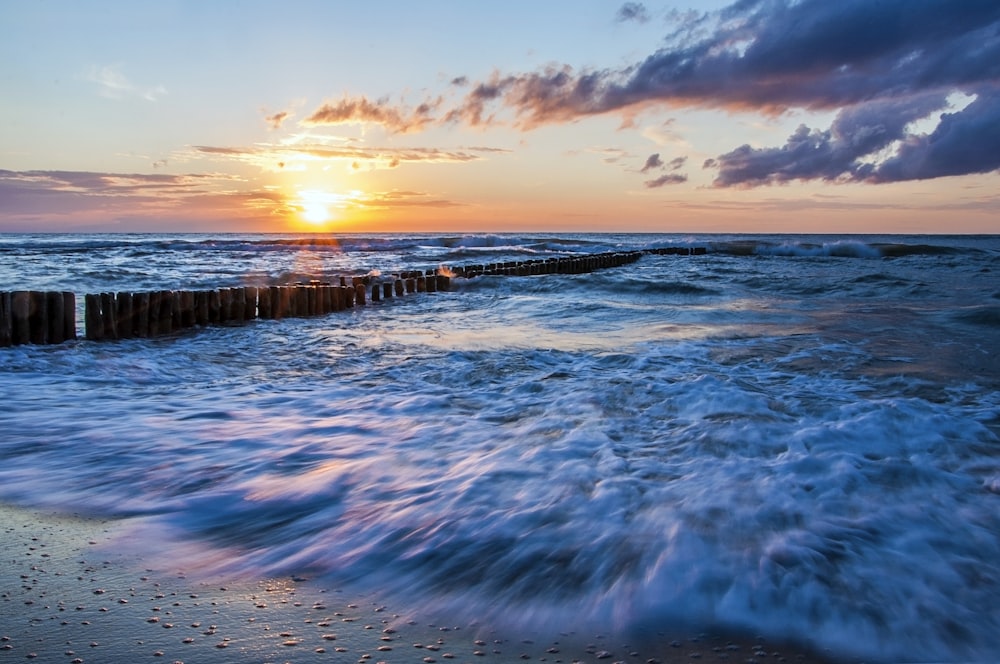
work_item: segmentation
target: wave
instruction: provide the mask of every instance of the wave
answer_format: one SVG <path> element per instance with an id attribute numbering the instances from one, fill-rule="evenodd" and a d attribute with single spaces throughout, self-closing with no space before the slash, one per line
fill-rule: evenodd
<path id="1" fill-rule="evenodd" d="M 968 254 L 981 255 L 985 253 L 983 249 L 963 243 L 945 244 L 891 242 L 852 238 L 847 238 L 818 242 L 807 239 L 783 239 L 779 238 L 753 238 L 730 240 L 710 241 L 708 249 L 710 253 L 735 256 L 812 257 L 857 258 L 867 259 L 908 257 L 913 256 L 952 256 Z M 955 238 L 941 238 L 949 241 Z"/>

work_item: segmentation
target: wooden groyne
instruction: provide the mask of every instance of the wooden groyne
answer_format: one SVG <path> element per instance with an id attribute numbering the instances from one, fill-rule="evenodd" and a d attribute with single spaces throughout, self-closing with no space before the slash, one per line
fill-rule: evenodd
<path id="1" fill-rule="evenodd" d="M 672 248 L 601 253 L 586 256 L 481 264 L 402 272 L 384 276 L 341 276 L 329 281 L 315 280 L 288 285 L 236 287 L 188 291 L 108 292 L 84 295 L 84 331 L 86 340 L 98 341 L 162 336 L 197 327 L 243 324 L 256 319 L 275 319 L 320 316 L 407 295 L 449 290 L 452 278 L 471 278 L 490 275 L 529 276 L 547 274 L 579 274 L 630 264 L 646 254 L 703 255 L 705 249 Z M 15 291 L 0 293 L 0 347 L 27 344 L 58 344 L 77 338 L 76 295 L 71 292 Z"/>
<path id="2" fill-rule="evenodd" d="M 76 339 L 76 313 L 75 294 L 70 292 L 15 291 L 13 292 L 0 292 L 0 346 L 7 346 L 25 344 L 58 344 L 68 340 Z"/>

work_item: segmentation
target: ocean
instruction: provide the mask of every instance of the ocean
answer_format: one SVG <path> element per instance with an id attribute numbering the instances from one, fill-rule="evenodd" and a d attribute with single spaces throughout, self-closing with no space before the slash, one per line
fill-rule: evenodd
<path id="1" fill-rule="evenodd" d="M 637 235 L 633 234 L 123 235 L 0 235 L 0 290 L 72 290 L 81 308 L 84 293 L 274 285 L 318 278 L 677 246 L 706 248 L 705 256 L 646 255 L 630 265 L 583 274 L 455 278 L 448 292 L 414 294 L 324 316 L 208 328 L 160 338 L 0 348 L 0 501 L 130 521 L 136 525 L 125 545 L 203 572 L 300 577 L 471 619 L 548 626 L 592 624 L 620 630 L 684 627 L 739 631 L 886 661 L 1000 658 L 1000 236 Z"/>

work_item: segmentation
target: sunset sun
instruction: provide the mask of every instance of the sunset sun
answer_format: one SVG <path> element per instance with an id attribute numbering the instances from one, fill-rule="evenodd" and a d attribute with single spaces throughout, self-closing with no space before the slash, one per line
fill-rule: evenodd
<path id="1" fill-rule="evenodd" d="M 344 195 L 317 189 L 299 190 L 294 201 L 294 206 L 301 221 L 306 225 L 318 228 L 324 227 L 334 220 L 338 216 L 337 209 L 343 207 L 346 199 Z"/>

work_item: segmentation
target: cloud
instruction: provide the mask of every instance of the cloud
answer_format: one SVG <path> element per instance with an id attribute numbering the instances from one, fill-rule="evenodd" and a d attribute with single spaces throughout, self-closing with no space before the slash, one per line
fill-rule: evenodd
<path id="1" fill-rule="evenodd" d="M 977 98 L 964 109 L 956 113 L 943 114 L 938 125 L 930 135 L 908 136 L 894 156 L 880 165 L 869 174 L 866 179 L 875 182 L 887 182 L 903 180 L 915 180 L 975 173 L 984 173 L 1000 169 L 1000 90 L 993 89 L 980 92 Z"/>
<path id="2" fill-rule="evenodd" d="M 716 186 L 755 186 L 801 180 L 847 181 L 880 183 L 987 172 L 1000 168 L 1000 92 L 993 90 L 982 93 L 962 111 L 942 114 L 937 128 L 930 134 L 909 134 L 908 125 L 946 108 L 948 104 L 945 94 L 933 93 L 898 99 L 879 100 L 846 108 L 839 113 L 828 130 L 817 130 L 801 125 L 782 147 L 756 149 L 744 145 L 709 162 L 708 166 L 719 166 Z"/>
<path id="3" fill-rule="evenodd" d="M 364 124 L 369 123 L 381 125 L 390 133 L 408 133 L 420 131 L 434 121 L 433 114 L 442 103 L 442 99 L 426 100 L 414 108 L 390 104 L 388 100 L 370 101 L 366 96 L 354 97 L 346 96 L 338 101 L 325 103 L 301 123 L 308 126 L 354 124 Z"/>
<path id="4" fill-rule="evenodd" d="M 616 14 L 616 21 L 623 22 L 634 21 L 640 23 L 645 23 L 649 21 L 650 17 L 647 9 L 642 3 L 636 2 L 626 2 L 621 6 Z"/>
<path id="5" fill-rule="evenodd" d="M 112 228 L 117 218 L 167 217 L 175 219 L 196 211 L 222 207 L 221 202 L 226 201 L 230 210 L 239 210 L 245 203 L 233 190 L 234 176 L 215 174 L 144 174 L 46 170 L 20 171 L 0 170 L 0 227 L 23 230 L 40 229 L 57 230 L 63 226 L 78 227 L 95 224 L 104 229 Z"/>
<path id="6" fill-rule="evenodd" d="M 658 169 L 663 167 L 664 163 L 661 159 L 659 153 L 654 153 L 647 158 L 645 164 L 640 170 L 641 173 L 645 173 L 652 169 Z"/>
<path id="7" fill-rule="evenodd" d="M 1000 4 L 993 0 L 838 0 L 738 0 L 717 13 L 674 15 L 678 24 L 664 47 L 625 67 L 578 70 L 569 65 L 554 65 L 524 74 L 494 74 L 471 86 L 464 97 L 442 119 L 469 125 L 512 124 L 524 130 L 613 112 L 628 120 L 644 109 L 690 107 L 757 112 L 775 116 L 792 109 L 839 112 L 830 129 L 800 129 L 782 147 L 757 149 L 745 145 L 716 159 L 723 169 L 715 183 L 720 186 L 773 184 L 796 179 L 853 180 L 883 182 L 996 170 L 996 119 L 1000 111 Z M 941 125 L 928 136 L 914 135 L 906 125 L 947 108 L 943 100 L 954 91 L 979 95 L 968 108 L 941 116 Z M 619 8 L 618 20 L 637 20 L 646 14 L 643 4 L 630 2 Z M 888 160 L 874 153 L 897 150 Z"/>
<path id="8" fill-rule="evenodd" d="M 658 188 L 670 184 L 678 184 L 686 182 L 688 178 L 686 175 L 673 173 L 668 173 L 652 180 L 649 180 L 644 183 L 646 188 Z"/>
<path id="9" fill-rule="evenodd" d="M 287 111 L 281 111 L 264 117 L 271 130 L 275 130 L 280 129 L 282 125 L 291 115 L 291 113 Z"/>
<path id="10" fill-rule="evenodd" d="M 289 167 L 293 164 L 312 161 L 328 161 L 345 160 L 357 163 L 355 170 L 361 169 L 361 161 L 376 167 L 394 168 L 403 163 L 462 163 L 480 160 L 485 153 L 508 153 L 503 148 L 473 147 L 451 150 L 428 147 L 397 148 L 393 147 L 372 147 L 352 145 L 340 146 L 311 143 L 299 143 L 292 145 L 257 145 L 249 147 L 195 146 L 191 148 L 197 155 L 206 155 L 250 163 L 265 169 Z"/>
<path id="11" fill-rule="evenodd" d="M 823 0 L 743 0 L 720 12 L 714 33 L 692 42 L 681 40 L 624 69 L 575 72 L 568 65 L 503 79 L 503 97 L 527 127 L 655 103 L 668 105 L 761 110 L 774 114 L 788 108 L 829 109 L 880 97 L 904 95 L 933 88 L 961 88 L 1000 78 L 1000 42 L 995 34 L 1000 23 L 1000 5 L 993 1 L 905 0 L 845 0 L 834 3 Z"/>
<path id="12" fill-rule="evenodd" d="M 102 96 L 112 99 L 122 99 L 128 97 L 138 97 L 150 101 L 155 101 L 166 94 L 166 89 L 161 85 L 143 88 L 135 85 L 121 72 L 120 66 L 92 66 L 85 79 L 98 85 L 99 91 Z"/>

